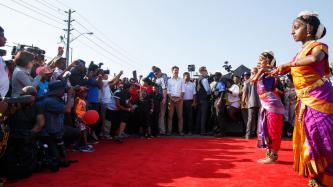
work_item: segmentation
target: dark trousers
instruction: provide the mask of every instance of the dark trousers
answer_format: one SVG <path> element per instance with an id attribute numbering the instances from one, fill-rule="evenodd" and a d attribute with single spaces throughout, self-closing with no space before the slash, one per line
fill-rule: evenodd
<path id="1" fill-rule="evenodd" d="M 248 117 L 248 108 L 242 108 L 241 111 L 243 121 L 245 126 L 247 125 L 249 115 Z"/>
<path id="2" fill-rule="evenodd" d="M 46 136 L 42 136 L 41 135 L 40 140 L 43 144 L 47 144 L 48 145 L 47 149 L 48 153 L 49 156 L 54 159 L 59 160 L 66 157 L 67 156 L 65 148 L 63 144 L 63 138 L 62 136 L 51 134 L 53 135 Z"/>
<path id="3" fill-rule="evenodd" d="M 258 120 L 259 108 L 255 107 L 253 107 L 248 109 L 248 118 L 246 128 L 246 136 L 249 137 L 256 134 L 256 130 L 258 122 Z"/>
<path id="4" fill-rule="evenodd" d="M 208 100 L 206 99 L 198 100 L 198 108 L 196 122 L 196 128 L 197 132 L 204 133 L 206 133 L 207 114 L 208 112 Z"/>
<path id="5" fill-rule="evenodd" d="M 110 136 L 114 136 L 114 135 L 116 131 L 119 127 L 120 123 L 118 111 L 117 111 L 106 109 L 106 119 L 111 122 L 110 132 Z"/>
<path id="6" fill-rule="evenodd" d="M 188 133 L 192 133 L 193 129 L 193 111 L 192 106 L 193 100 L 184 100 L 183 107 L 184 126 L 185 130 L 186 129 Z"/>
<path id="7" fill-rule="evenodd" d="M 160 107 L 156 108 L 155 108 L 152 114 L 151 123 L 152 121 L 152 134 L 154 135 L 158 135 L 159 133 L 159 123 Z"/>

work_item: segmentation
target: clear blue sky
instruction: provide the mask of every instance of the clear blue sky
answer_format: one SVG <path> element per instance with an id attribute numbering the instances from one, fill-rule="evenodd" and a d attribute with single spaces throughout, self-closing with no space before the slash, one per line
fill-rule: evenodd
<path id="1" fill-rule="evenodd" d="M 65 24 L 60 21 L 67 16 L 61 12 L 69 7 L 78 11 L 72 15 L 76 20 L 73 24 L 74 28 L 81 32 L 94 31 L 94 36 L 86 36 L 99 45 L 99 47 L 82 36 L 72 43 L 74 59 L 80 58 L 87 61 L 104 62 L 113 73 L 123 69 L 128 76 L 134 68 L 141 74 L 147 74 L 153 64 L 161 67 L 163 72 L 170 73 L 171 66 L 178 65 L 182 72 L 187 70 L 187 64 L 195 64 L 197 68 L 205 64 L 210 72 L 221 71 L 223 62 L 227 60 L 234 68 L 241 64 L 251 67 L 257 63 L 258 56 L 264 49 L 270 49 L 274 51 L 278 64 L 288 62 L 295 54 L 301 45 L 294 42 L 290 34 L 292 21 L 301 10 L 313 10 L 319 12 L 321 21 L 326 27 L 328 32 L 322 41 L 333 47 L 332 25 L 333 21 L 332 1 L 316 0 L 309 1 L 305 0 L 284 0 L 278 1 L 256 0 L 249 1 L 241 0 L 110 0 L 60 0 L 48 0 L 46 4 L 54 10 L 40 4 L 46 0 L 2 0 L 1 3 L 47 22 L 58 27 L 65 28 Z M 47 56 L 51 57 L 55 55 L 59 40 L 59 36 L 64 34 L 64 31 L 36 21 L 0 5 L 1 17 L 1 25 L 5 30 L 5 34 L 8 40 L 8 46 L 14 43 L 33 44 L 48 51 Z M 52 20 L 46 16 L 39 15 L 22 6 L 22 2 L 27 4 L 30 8 L 37 7 L 52 14 L 60 19 Z M 78 22 L 86 27 L 86 29 L 76 23 Z M 77 31 L 73 31 L 73 35 L 78 35 Z"/>

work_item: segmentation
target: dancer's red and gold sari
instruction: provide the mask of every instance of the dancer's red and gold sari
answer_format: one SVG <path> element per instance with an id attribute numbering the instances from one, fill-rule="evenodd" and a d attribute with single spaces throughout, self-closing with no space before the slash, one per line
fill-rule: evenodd
<path id="1" fill-rule="evenodd" d="M 328 79 L 330 72 L 328 60 L 328 46 L 322 43 L 313 41 L 302 48 L 294 59 L 295 60 L 301 59 L 309 55 L 311 55 L 314 48 L 318 49 L 319 48 L 326 53 L 326 57 L 323 60 L 312 65 L 306 66 L 292 67 L 291 71 L 298 98 L 298 102 L 296 108 L 296 117 L 293 138 L 294 162 L 294 169 L 299 172 L 299 175 L 317 178 L 322 183 L 328 186 L 333 186 L 333 88 Z"/>

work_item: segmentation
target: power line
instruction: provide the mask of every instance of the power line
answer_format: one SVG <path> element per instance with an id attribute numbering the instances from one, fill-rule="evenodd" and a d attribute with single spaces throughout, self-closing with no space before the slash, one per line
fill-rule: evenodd
<path id="1" fill-rule="evenodd" d="M 128 51 L 122 48 L 122 47 L 112 40 L 105 34 L 99 29 L 95 26 L 87 19 L 81 14 L 78 12 L 77 14 L 88 24 L 101 34 L 103 36 L 111 43 L 117 47 L 118 48 L 125 53 L 126 53 L 130 56 L 131 56 L 128 52 Z M 134 59 L 136 59 L 135 57 Z"/>
<path id="2" fill-rule="evenodd" d="M 135 60 L 134 60 L 130 58 L 126 55 L 124 54 L 120 51 L 108 43 L 106 42 L 95 34 L 92 36 L 94 37 L 101 42 L 110 48 L 110 49 L 114 51 L 123 57 L 127 59 L 126 60 L 130 61 L 134 63 L 135 63 Z M 76 21 L 76 23 L 89 32 L 90 32 L 90 31 L 87 27 L 80 23 L 81 22 Z"/>
<path id="3" fill-rule="evenodd" d="M 21 11 L 6 5 L 2 3 L 0 3 L 0 5 L 9 9 L 15 12 L 19 13 L 28 17 L 35 20 L 36 21 L 38 21 L 45 24 L 58 29 L 62 30 L 63 29 L 55 25 L 49 23 L 45 21 L 38 18 L 32 16 Z"/>
<path id="4" fill-rule="evenodd" d="M 63 20 L 61 19 L 53 15 L 50 16 L 54 16 L 52 17 L 49 16 L 46 14 L 50 14 L 48 13 L 42 13 L 40 12 L 44 12 L 44 11 L 40 9 L 33 6 L 34 5 L 28 4 L 29 6 L 26 6 L 28 5 L 24 4 L 25 3 L 21 1 L 21 2 L 15 1 L 17 0 L 11 0 L 18 5 L 25 7 L 25 8 L 30 10 L 36 13 L 37 14 L 41 15 L 55 22 L 60 23 L 62 23 L 56 19 L 55 18 L 58 18 L 58 19 Z M 36 8 L 35 9 L 35 10 L 29 7 L 30 6 L 32 7 Z M 37 12 L 36 10 L 37 9 Z M 54 18 L 53 17 L 54 17 L 56 17 Z"/>
<path id="5" fill-rule="evenodd" d="M 44 5 L 43 6 L 48 8 L 61 15 L 63 15 L 64 10 L 63 10 L 60 8 L 53 5 L 46 1 L 40 0 L 34 0 L 36 1 L 40 4 Z"/>
<path id="6" fill-rule="evenodd" d="M 61 1 L 59 0 L 55 0 L 57 3 L 69 9 L 70 9 L 72 8 Z"/>
<path id="7" fill-rule="evenodd" d="M 127 64 L 129 64 L 133 66 L 136 66 L 136 65 L 132 64 L 128 60 L 132 61 L 131 59 L 117 50 L 112 46 L 101 39 L 94 34 L 94 35 L 98 40 L 107 45 L 107 46 L 115 51 L 120 54 L 120 55 L 125 57 L 127 61 L 126 61 L 118 56 L 114 54 L 107 50 L 99 44 L 89 38 L 84 35 L 82 36 L 84 37 L 92 43 L 101 49 L 115 58 L 116 58 L 121 61 Z M 82 14 L 76 13 L 90 25 L 102 34 L 104 35 L 105 34 L 98 29 L 98 28 L 93 25 L 85 18 L 81 15 Z M 63 6 L 67 8 L 71 9 L 71 7 L 59 0 L 54 0 L 54 1 Z M 81 22 L 76 21 L 80 26 L 89 32 L 91 32 L 91 30 L 87 28 L 87 27 L 80 23 Z M 78 31 L 80 35 L 81 34 L 83 33 Z M 138 68 L 140 65 L 137 65 Z M 112 43 L 114 43 L 113 41 Z"/>
<path id="8" fill-rule="evenodd" d="M 84 35 L 82 36 L 98 47 L 107 53 L 120 61 L 121 61 L 132 66 L 136 66 L 135 65 L 130 63 L 126 61 L 125 61 L 109 51 L 104 48 L 104 47 L 97 43 L 93 40 Z M 82 34 L 81 32 L 80 34 Z"/>
<path id="9" fill-rule="evenodd" d="M 84 37 L 92 43 L 101 49 L 115 58 L 117 58 L 119 60 L 124 62 L 125 63 L 130 63 L 128 62 L 127 62 L 117 56 L 110 52 L 94 41 L 84 35 L 83 33 L 76 30 L 79 34 L 83 35 L 83 37 Z M 64 3 L 59 0 L 54 0 L 63 6 L 65 6 L 67 8 L 72 8 L 70 7 Z M 76 23 L 77 23 L 83 28 L 89 32 L 90 32 L 89 29 L 82 24 L 76 21 Z"/>
<path id="10" fill-rule="evenodd" d="M 35 13 L 45 17 L 55 22 L 60 23 L 62 23 L 57 20 L 51 17 L 49 17 L 49 16 L 39 12 L 35 10 L 20 2 L 15 1 L 17 0 L 13 0 L 11 1 L 18 5 L 24 7 L 29 10 L 30 10 Z"/>
<path id="11" fill-rule="evenodd" d="M 63 19 L 64 18 L 59 18 L 59 17 L 55 15 L 50 13 L 47 11 L 40 8 L 39 8 L 31 3 L 29 3 L 23 0 L 18 0 L 22 2 L 23 2 L 31 7 L 32 7 L 37 10 L 46 14 L 50 15 L 50 16 L 58 19 L 62 21 Z"/>
<path id="12" fill-rule="evenodd" d="M 79 39 L 78 42 L 85 46 L 91 50 L 95 53 L 104 57 L 112 62 L 114 62 L 114 59 L 113 59 L 108 56 L 107 56 L 98 50 L 97 50 L 89 45 L 83 42 Z M 133 67 L 128 65 L 128 64 L 124 64 L 130 68 L 131 68 Z"/>
<path id="13" fill-rule="evenodd" d="M 129 58 L 125 55 L 123 54 L 112 46 L 100 38 L 95 34 L 92 36 L 94 37 L 98 40 L 103 43 L 107 46 L 112 50 L 116 52 L 125 58 L 129 61 L 133 61 L 133 60 Z M 80 23 L 80 22 L 77 21 L 75 22 L 87 31 L 90 32 L 90 31 L 87 27 Z M 133 63 L 135 63 L 134 61 Z"/>
<path id="14" fill-rule="evenodd" d="M 127 60 L 134 61 L 138 61 L 133 59 L 132 59 L 128 56 L 132 56 L 124 49 L 123 49 L 117 44 L 113 41 L 105 34 L 99 29 L 95 26 L 87 19 L 81 14 L 78 11 L 77 13 L 83 20 L 97 31 L 107 39 L 107 40 L 118 48 L 121 49 L 119 50 L 118 50 L 113 46 L 101 39 L 95 34 L 94 35 L 97 39 L 106 45 L 110 48 L 118 53 L 122 56 L 124 56 Z M 55 1 L 63 6 L 67 8 L 71 8 L 71 7 L 59 0 L 53 0 Z M 78 22 L 77 23 L 89 32 L 92 31 L 83 25 Z M 121 52 L 119 51 L 121 50 L 123 52 Z M 123 55 L 126 54 L 127 52 L 127 55 Z"/>

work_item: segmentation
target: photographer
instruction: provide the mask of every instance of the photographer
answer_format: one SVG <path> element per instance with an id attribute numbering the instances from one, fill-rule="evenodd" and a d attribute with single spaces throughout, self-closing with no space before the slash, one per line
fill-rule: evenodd
<path id="1" fill-rule="evenodd" d="M 81 86 L 85 86 L 86 84 L 86 78 L 85 80 L 86 72 L 85 61 L 79 59 L 79 60 L 76 61 L 76 65 L 72 70 L 71 68 L 70 73 L 69 80 L 72 86 L 77 86 L 77 85 Z"/>
<path id="2" fill-rule="evenodd" d="M 33 96 L 29 102 L 12 104 L 10 106 L 10 112 L 11 114 L 8 121 L 10 130 L 10 135 L 7 148 L 1 164 L 3 173 L 12 179 L 26 177 L 32 174 L 37 168 L 37 161 L 36 138 L 36 133 L 40 132 L 44 126 L 45 121 L 42 109 L 35 104 L 35 98 L 37 94 L 36 88 L 29 86 L 22 89 L 22 95 L 29 95 Z"/>
<path id="3" fill-rule="evenodd" d="M 214 80 L 215 84 L 213 84 L 211 88 L 212 90 L 212 97 L 213 104 L 211 108 L 212 110 L 212 116 L 214 124 L 218 131 L 219 132 L 216 132 L 218 136 L 224 136 L 225 130 L 224 126 L 223 125 L 223 117 L 226 100 L 225 99 L 225 92 L 226 90 L 224 82 L 222 80 L 222 75 L 220 72 L 216 72 L 214 76 Z"/>
<path id="4" fill-rule="evenodd" d="M 2 58 L 2 56 L 0 56 L 0 96 L 4 97 L 6 96 L 9 89 L 9 85 L 10 83 L 8 73 L 6 70 L 6 65 Z M 0 25 L 0 47 L 6 46 L 5 45 L 5 44 L 7 40 L 4 35 L 4 30 Z"/>
<path id="5" fill-rule="evenodd" d="M 42 76 L 43 78 L 45 71 L 45 70 L 40 71 L 38 76 L 35 79 L 31 77 L 30 73 L 32 68 L 34 59 L 35 59 L 33 54 L 29 52 L 25 51 L 19 51 L 16 55 L 14 61 L 15 65 L 16 65 L 12 78 L 12 97 L 16 97 L 20 95 L 22 89 L 27 86 L 32 86 L 36 87 L 38 84 Z"/>
<path id="6" fill-rule="evenodd" d="M 45 127 L 42 131 L 41 136 L 42 141 L 48 145 L 48 150 L 49 154 L 56 160 L 59 160 L 66 155 L 60 155 L 65 153 L 62 144 L 63 144 L 64 126 L 64 119 L 65 113 L 70 113 L 74 105 L 74 97 L 73 99 L 74 92 L 72 88 L 67 91 L 67 102 L 66 104 L 62 98 L 66 90 L 66 83 L 62 81 L 54 81 L 49 84 L 48 91 L 45 98 L 39 104 L 42 108 L 44 112 L 45 120 L 46 122 Z"/>
<path id="7" fill-rule="evenodd" d="M 100 112 L 99 94 L 99 90 L 103 88 L 103 71 L 100 70 L 98 65 L 94 64 L 92 62 L 89 67 L 88 72 L 88 78 L 87 82 L 88 92 L 87 96 L 88 108 L 90 110 L 95 110 L 99 112 Z M 97 141 L 98 139 L 96 135 L 100 135 L 99 134 L 101 130 L 101 126 L 100 119 L 96 124 L 92 125 L 92 130 L 93 128 L 94 132 L 92 132 L 92 136 L 94 139 L 94 141 Z"/>

